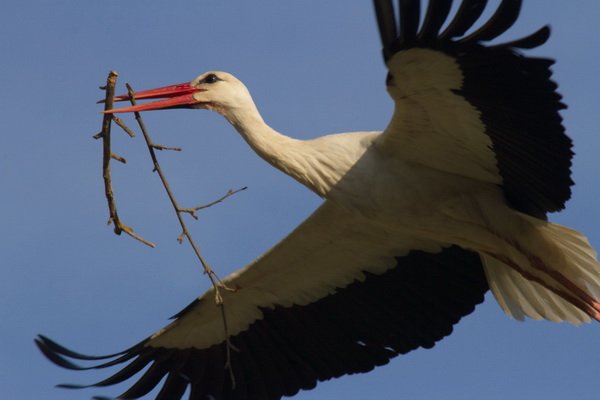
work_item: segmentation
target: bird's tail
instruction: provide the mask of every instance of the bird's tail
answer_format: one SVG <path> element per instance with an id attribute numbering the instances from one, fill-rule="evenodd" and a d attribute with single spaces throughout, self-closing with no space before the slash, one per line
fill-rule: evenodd
<path id="1" fill-rule="evenodd" d="M 594 319 L 600 321 L 600 264 L 597 259 L 597 254 L 585 236 L 576 231 L 560 225 L 538 220 L 522 214 L 526 222 L 533 227 L 536 239 L 523 250 L 523 247 L 516 249 L 520 256 L 509 257 L 483 253 L 482 258 L 489 285 L 498 303 L 507 314 L 519 320 L 529 317 L 533 319 L 544 319 L 557 322 L 566 321 L 575 324 L 580 324 Z"/>

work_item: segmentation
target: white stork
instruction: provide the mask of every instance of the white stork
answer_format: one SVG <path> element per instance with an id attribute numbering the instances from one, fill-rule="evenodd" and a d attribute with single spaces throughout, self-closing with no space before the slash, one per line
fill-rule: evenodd
<path id="1" fill-rule="evenodd" d="M 215 306 L 211 289 L 175 316 L 171 324 L 123 352 L 101 357 L 82 356 L 40 335 L 36 343 L 52 362 L 70 369 L 84 369 L 70 360 L 102 361 L 90 369 L 126 364 L 120 371 L 93 386 L 107 386 L 127 380 L 145 367 L 150 366 L 119 399 L 134 399 L 146 395 L 166 377 L 156 399 L 180 399 L 189 387 L 189 399 L 279 399 L 313 387 L 320 381 L 347 374 L 365 372 L 419 347 L 430 348 L 452 332 L 453 325 L 476 308 L 490 288 L 503 311 L 520 321 L 526 317 L 577 324 L 600 319 L 600 262 L 584 235 L 547 221 L 546 214 L 562 209 L 570 196 L 571 140 L 565 135 L 558 110 L 564 108 L 551 77 L 551 59 L 525 57 L 519 50 L 540 47 L 550 36 L 547 26 L 528 36 L 508 43 L 485 45 L 511 27 L 519 15 L 521 0 L 502 0 L 490 19 L 467 35 L 486 7 L 486 0 L 464 0 L 448 23 L 452 0 L 430 0 L 420 24 L 420 0 L 400 0 L 397 20 L 392 0 L 374 0 L 388 74 L 386 85 L 396 109 L 385 131 L 334 134 L 304 141 L 283 136 L 264 122 L 244 84 L 226 72 L 206 72 L 190 82 L 137 93 L 137 97 L 166 99 L 109 111 L 115 113 L 183 107 L 216 111 L 226 118 L 259 156 L 325 199 L 313 215 L 264 255 L 224 280 L 235 292 L 223 291 L 231 344 L 236 348 L 229 359 L 236 385 L 226 370 L 226 341 L 219 308 Z"/>

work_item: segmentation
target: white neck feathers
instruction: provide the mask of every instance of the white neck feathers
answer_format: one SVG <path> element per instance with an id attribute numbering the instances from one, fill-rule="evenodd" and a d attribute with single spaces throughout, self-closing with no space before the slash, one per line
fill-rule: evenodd
<path id="1" fill-rule="evenodd" d="M 258 155 L 273 166 L 295 179 L 319 195 L 325 196 L 329 190 L 341 177 L 347 171 L 342 165 L 338 165 L 331 159 L 337 157 L 318 142 L 322 139 L 304 141 L 291 138 L 276 131 L 265 123 L 252 100 L 251 100 L 242 107 L 229 108 L 225 110 L 219 110 L 224 117 L 229 121 Z"/>

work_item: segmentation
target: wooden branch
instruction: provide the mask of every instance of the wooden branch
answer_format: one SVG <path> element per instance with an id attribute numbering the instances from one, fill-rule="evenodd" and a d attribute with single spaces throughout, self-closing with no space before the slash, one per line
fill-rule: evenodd
<path id="1" fill-rule="evenodd" d="M 104 113 L 101 132 L 93 137 L 97 139 L 103 138 L 103 178 L 105 190 L 105 195 L 107 200 L 109 211 L 109 218 L 108 223 L 114 223 L 114 233 L 118 235 L 124 232 L 135 239 L 151 247 L 155 247 L 155 244 L 134 233 L 132 228 L 124 224 L 120 219 L 117 210 L 115 198 L 112 186 L 110 167 L 110 160 L 113 158 L 119 159 L 120 157 L 111 152 L 111 123 L 113 119 L 112 115 Z M 118 75 L 115 71 L 110 71 L 107 80 L 106 87 L 100 88 L 105 90 L 105 95 L 104 106 L 105 111 L 113 108 L 113 104 L 115 91 L 115 87 Z M 121 158 L 122 163 L 125 160 Z"/>
<path id="2" fill-rule="evenodd" d="M 135 137 L 135 132 L 128 127 L 121 118 L 117 117 L 113 115 L 113 121 L 128 134 L 131 138 Z"/>
<path id="3" fill-rule="evenodd" d="M 140 114 L 136 112 L 135 117 L 143 135 L 154 166 L 153 170 L 157 172 L 175 211 L 182 230 L 181 235 L 176 239 L 181 243 L 187 239 L 214 288 L 215 302 L 220 309 L 225 337 L 226 362 L 224 366 L 229 373 L 233 388 L 237 385 L 231 363 L 231 351 L 240 351 L 231 344 L 224 302 L 221 290 L 236 291 L 226 286 L 217 275 L 204 258 L 192 237 L 181 214 L 188 213 L 198 220 L 196 213 L 198 210 L 210 207 L 245 189 L 229 190 L 224 196 L 208 204 L 192 208 L 181 208 L 174 196 L 156 156 L 155 150 L 162 151 L 162 150 L 181 151 L 181 148 L 168 147 L 154 143 L 148 133 Z M 94 136 L 95 139 L 103 138 L 103 177 L 107 202 L 109 210 L 109 223 L 114 223 L 114 232 L 119 235 L 123 232 L 144 243 L 151 247 L 155 247 L 154 243 L 149 242 L 133 232 L 132 228 L 124 224 L 119 217 L 112 185 L 110 169 L 110 160 L 114 159 L 124 163 L 128 161 L 111 151 L 111 122 L 113 121 L 131 137 L 136 135 L 120 118 L 110 114 L 104 114 L 102 125 L 102 131 Z M 99 102 L 105 104 L 105 111 L 113 108 L 115 88 L 118 74 L 111 71 L 108 77 L 106 86 L 101 88 L 106 91 L 105 99 Z M 132 105 L 136 105 L 135 93 L 129 84 L 126 84 L 129 93 L 129 97 Z"/>
<path id="4" fill-rule="evenodd" d="M 182 234 L 178 237 L 178 241 L 181 243 L 184 237 L 188 240 L 201 265 L 204 269 L 204 273 L 209 277 L 215 292 L 215 303 L 220 309 L 222 317 L 225 337 L 226 355 L 226 360 L 225 367 L 229 372 L 233 388 L 235 388 L 235 378 L 231 364 L 231 350 L 238 350 L 230 343 L 230 337 L 223 298 L 221 294 L 221 289 L 232 291 L 236 290 L 228 288 L 221 280 L 210 266 L 201 253 L 199 248 L 194 241 L 182 216 L 183 210 L 179 205 L 172 191 L 165 175 L 158 161 L 155 150 L 173 149 L 167 147 L 155 144 L 152 140 L 147 130 L 144 122 L 139 112 L 135 112 L 134 114 L 145 140 L 154 168 L 158 175 L 173 207 L 182 230 Z M 135 92 L 127 82 L 126 86 L 128 90 L 129 98 L 132 105 L 136 105 Z M 229 197 L 232 193 L 223 197 Z"/>
<path id="5" fill-rule="evenodd" d="M 183 235 L 187 238 L 191 245 L 206 274 L 209 276 L 217 293 L 219 288 L 224 286 L 202 255 L 198 247 L 193 240 L 191 235 L 181 215 L 181 209 L 171 189 L 167 179 L 158 161 L 155 151 L 156 145 L 152 140 L 147 130 L 144 122 L 139 112 L 135 112 L 134 114 L 145 140 L 153 163 L 154 169 L 157 172 L 171 202 L 183 231 Z M 129 84 L 126 84 L 130 99 L 132 105 L 136 105 L 135 93 Z M 221 303 L 222 301 L 220 294 L 216 294 L 216 298 L 221 299 L 216 303 Z"/>
<path id="6" fill-rule="evenodd" d="M 189 213 L 194 219 L 198 220 L 198 216 L 197 216 L 196 212 L 202 209 L 208 208 L 216 204 L 220 203 L 229 197 L 237 193 L 247 189 L 247 187 L 243 187 L 235 190 L 229 189 L 227 193 L 218 199 L 204 205 L 199 206 L 191 208 L 181 208 L 180 211 L 182 212 Z"/>
<path id="7" fill-rule="evenodd" d="M 124 164 L 128 163 L 127 162 L 127 160 L 123 157 L 117 154 L 113 153 L 111 153 L 111 158 Z"/>

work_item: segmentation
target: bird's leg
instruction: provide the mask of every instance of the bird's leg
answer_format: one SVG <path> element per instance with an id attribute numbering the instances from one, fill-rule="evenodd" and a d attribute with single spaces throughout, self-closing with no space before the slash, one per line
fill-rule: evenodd
<path id="1" fill-rule="evenodd" d="M 570 280 L 560 272 L 547 267 L 543 261 L 537 257 L 530 255 L 529 258 L 532 267 L 546 274 L 562 285 L 568 290 L 595 310 L 596 317 L 589 315 L 593 318 L 598 320 L 598 316 L 600 315 L 600 303 Z"/>
<path id="2" fill-rule="evenodd" d="M 533 268 L 546 274 L 560 284 L 564 289 L 559 288 L 549 284 L 541 278 L 527 271 L 507 257 L 502 255 L 491 253 L 486 253 L 519 272 L 525 278 L 531 281 L 536 282 L 578 308 L 584 312 L 593 319 L 600 322 L 600 304 L 560 273 L 549 268 L 538 258 L 530 255 L 528 256 Z"/>

